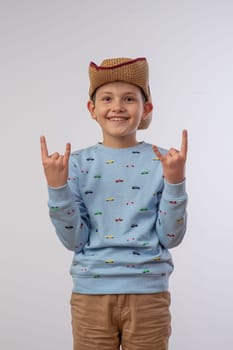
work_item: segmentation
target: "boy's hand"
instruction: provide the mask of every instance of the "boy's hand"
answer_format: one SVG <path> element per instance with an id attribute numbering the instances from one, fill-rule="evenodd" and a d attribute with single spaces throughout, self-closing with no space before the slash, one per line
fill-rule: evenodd
<path id="1" fill-rule="evenodd" d="M 179 183 L 183 181 L 185 177 L 185 164 L 187 156 L 188 135 L 187 130 L 183 130 L 182 135 L 182 140 L 181 147 L 180 151 L 176 150 L 177 149 L 171 148 L 165 155 L 161 154 L 156 146 L 153 146 L 153 150 L 161 162 L 162 164 L 164 177 L 167 182 L 174 184 Z"/>
<path id="2" fill-rule="evenodd" d="M 48 185 L 52 187 L 59 187 L 64 185 L 67 183 L 68 171 L 68 163 L 71 150 L 71 146 L 69 142 L 66 145 L 65 155 L 61 155 L 57 152 L 56 152 L 49 156 L 45 137 L 41 136 L 40 140 L 41 148 L 41 152 L 42 162 L 44 169 L 44 170 Z"/>

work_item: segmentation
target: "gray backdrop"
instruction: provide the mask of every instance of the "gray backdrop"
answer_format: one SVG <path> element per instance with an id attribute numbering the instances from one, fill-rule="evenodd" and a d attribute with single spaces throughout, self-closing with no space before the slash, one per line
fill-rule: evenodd
<path id="1" fill-rule="evenodd" d="M 0 88 L 1 192 L 0 211 L 1 215 L 0 290 L 0 348 L 7 350 L 23 349 L 28 350 L 63 350 L 72 348 L 69 303 L 72 284 L 69 272 L 72 254 L 60 244 L 48 219 L 47 202 L 47 190 L 40 159 L 39 135 L 46 134 L 50 152 L 63 150 L 66 142 L 71 141 L 73 150 L 101 141 L 101 134 L 97 124 L 90 118 L 86 107 L 88 87 L 87 67 L 91 59 L 98 63 L 107 57 L 126 56 L 130 57 L 147 56 L 150 66 L 150 80 L 154 106 L 153 121 L 149 130 L 139 132 L 138 138 L 165 147 L 179 147 L 183 128 L 188 128 L 190 142 L 187 169 L 187 187 L 189 194 L 189 223 L 186 238 L 181 246 L 172 251 L 176 269 L 170 280 L 170 289 L 172 294 L 173 332 L 170 344 L 170 350 L 215 350 L 231 348 L 233 316 L 232 250 L 233 238 L 232 208 L 233 192 L 232 138 L 233 24 L 233 2 L 225 0 L 126 0 L 77 1 L 67 0 L 0 0 Z"/>

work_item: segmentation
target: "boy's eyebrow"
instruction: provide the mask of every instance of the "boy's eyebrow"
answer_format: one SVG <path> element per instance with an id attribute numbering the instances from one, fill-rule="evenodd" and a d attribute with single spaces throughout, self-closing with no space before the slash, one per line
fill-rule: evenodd
<path id="1" fill-rule="evenodd" d="M 135 92 L 130 91 L 126 92 L 123 92 L 122 95 L 132 94 L 133 95 L 137 95 L 137 93 Z M 100 92 L 100 94 L 114 94 L 114 92 L 107 91 L 104 91 Z"/>

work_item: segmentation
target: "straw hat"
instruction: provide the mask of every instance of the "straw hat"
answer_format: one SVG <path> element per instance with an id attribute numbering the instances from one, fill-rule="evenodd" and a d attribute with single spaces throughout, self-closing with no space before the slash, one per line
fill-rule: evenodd
<path id="1" fill-rule="evenodd" d="M 148 64 L 146 58 L 142 57 L 136 59 L 126 58 L 119 58 L 105 59 L 99 67 L 93 62 L 90 63 L 89 68 L 89 76 L 90 82 L 89 95 L 91 99 L 97 88 L 105 84 L 116 81 L 122 81 L 138 86 L 143 92 L 147 101 L 151 102 L 151 98 L 149 84 L 149 71 Z M 151 121 L 152 113 L 150 112 L 146 120 L 141 121 L 138 129 L 146 129 L 149 125 Z"/>

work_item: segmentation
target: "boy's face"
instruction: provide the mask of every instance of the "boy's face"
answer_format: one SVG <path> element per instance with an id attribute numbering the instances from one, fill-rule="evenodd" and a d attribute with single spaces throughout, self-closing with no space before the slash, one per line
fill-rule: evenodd
<path id="1" fill-rule="evenodd" d="M 103 135 L 103 144 L 110 147 L 128 147 L 133 146 L 137 143 L 136 138 L 136 133 L 141 120 L 146 118 L 148 114 L 153 108 L 152 104 L 144 101 L 140 88 L 131 84 L 123 82 L 113 82 L 104 85 L 98 88 L 95 95 L 95 101 L 88 101 L 88 108 L 93 118 L 98 122 L 102 129 Z"/>

